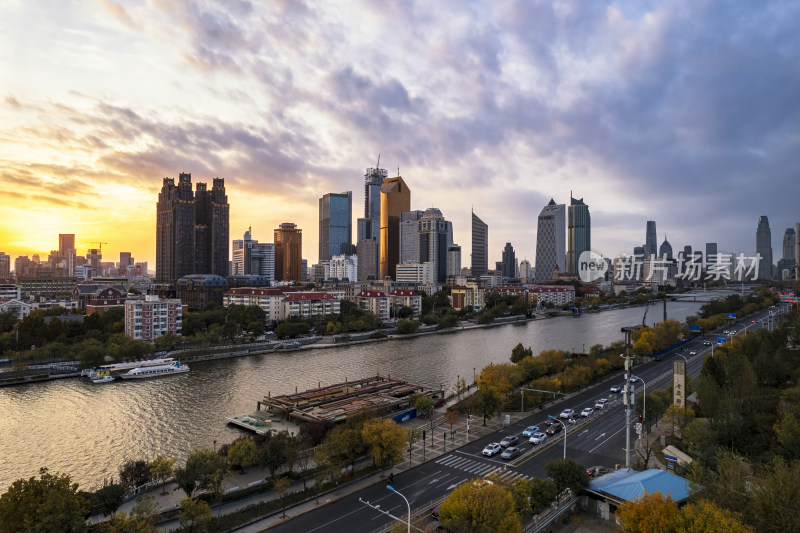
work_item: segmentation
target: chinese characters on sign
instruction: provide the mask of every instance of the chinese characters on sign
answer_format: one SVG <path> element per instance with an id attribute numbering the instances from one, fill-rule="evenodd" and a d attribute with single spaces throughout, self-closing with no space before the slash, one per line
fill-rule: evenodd
<path id="1" fill-rule="evenodd" d="M 685 386 L 686 366 L 686 362 L 682 360 L 677 360 L 673 362 L 673 403 L 680 407 L 685 407 Z"/>
<path id="2" fill-rule="evenodd" d="M 648 259 L 643 254 L 620 255 L 614 259 L 614 278 L 616 282 L 631 281 L 649 281 L 662 280 L 668 277 L 670 270 L 674 268 L 675 278 L 689 281 L 718 281 L 723 280 L 741 282 L 757 278 L 761 258 L 759 253 L 754 256 L 746 256 L 742 253 L 737 255 L 726 253 L 712 254 L 704 259 L 701 255 L 693 255 L 686 258 L 679 252 L 677 260 L 672 261 L 664 257 L 659 258 L 651 254 Z"/>

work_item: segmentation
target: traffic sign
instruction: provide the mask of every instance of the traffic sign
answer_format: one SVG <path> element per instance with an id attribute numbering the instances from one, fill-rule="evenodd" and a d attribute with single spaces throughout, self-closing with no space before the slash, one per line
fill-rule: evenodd
<path id="1" fill-rule="evenodd" d="M 642 423 L 636 423 L 635 426 L 636 433 L 640 435 L 641 434 L 642 434 L 643 427 Z"/>

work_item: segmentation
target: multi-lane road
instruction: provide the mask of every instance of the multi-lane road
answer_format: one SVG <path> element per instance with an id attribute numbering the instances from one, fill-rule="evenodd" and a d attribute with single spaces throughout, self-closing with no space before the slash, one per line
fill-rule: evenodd
<path id="1" fill-rule="evenodd" d="M 473 478 L 495 474 L 507 479 L 545 477 L 545 465 L 552 460 L 562 458 L 564 454 L 563 431 L 534 446 L 521 433 L 527 426 L 538 425 L 543 432 L 549 415 L 557 418 L 563 409 L 572 407 L 578 414 L 584 407 L 593 407 L 599 398 L 608 398 L 608 405 L 587 418 L 579 418 L 576 424 L 568 424 L 566 455 L 588 466 L 599 465 L 610 467 L 625 463 L 626 426 L 621 394 L 609 392 L 612 385 L 624 385 L 625 376 L 620 371 L 610 380 L 606 380 L 562 401 L 555 402 L 550 408 L 525 418 L 503 430 L 472 442 L 437 458 L 394 476 L 393 487 L 407 498 L 413 510 L 432 508 L 457 486 Z M 389 491 L 384 483 L 378 483 L 347 497 L 270 529 L 277 532 L 319 532 L 332 531 L 367 532 L 378 530 L 392 519 L 381 512 L 401 517 L 407 514 L 407 505 L 400 496 Z M 687 374 L 694 377 L 699 375 L 704 357 L 713 348 L 705 343 L 715 343 L 718 334 L 713 333 L 694 340 L 659 360 L 633 366 L 632 374 L 645 382 L 632 384 L 635 394 L 666 387 L 672 376 L 672 361 L 681 358 L 687 359 Z M 511 434 L 519 436 L 522 454 L 511 461 L 503 461 L 499 455 L 485 457 L 482 453 L 485 446 Z M 759 322 L 770 315 L 767 310 L 746 319 L 748 332 L 766 323 Z M 741 335 L 745 329 L 745 320 L 740 323 L 732 326 Z M 631 427 L 632 446 L 637 436 Z M 366 505 L 360 499 L 378 507 L 380 511 Z M 637 460 L 631 452 L 631 463 Z"/>

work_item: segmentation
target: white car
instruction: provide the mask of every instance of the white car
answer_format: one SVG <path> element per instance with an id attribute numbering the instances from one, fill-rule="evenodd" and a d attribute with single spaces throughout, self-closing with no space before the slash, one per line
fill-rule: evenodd
<path id="1" fill-rule="evenodd" d="M 691 350 L 690 352 L 689 350 L 689 355 L 692 356 L 693 356 L 697 355 L 697 351 L 693 350 Z"/>
<path id="2" fill-rule="evenodd" d="M 568 419 L 573 417 L 575 413 L 574 409 L 565 409 L 560 413 L 559 417 L 562 419 Z"/>
<path id="3" fill-rule="evenodd" d="M 538 432 L 534 434 L 529 438 L 529 442 L 532 444 L 537 445 L 541 443 L 547 438 L 547 434 L 542 432 Z"/>
<path id="4" fill-rule="evenodd" d="M 599 399 L 595 404 L 594 408 L 597 409 L 604 409 L 608 401 L 607 399 L 603 398 L 604 399 Z"/>
<path id="5" fill-rule="evenodd" d="M 581 417 L 588 417 L 592 415 L 593 413 L 593 408 L 589 407 L 587 407 L 583 409 L 580 414 Z"/>
<path id="6" fill-rule="evenodd" d="M 619 393 L 622 391 L 622 387 L 619 385 L 615 385 L 610 388 L 610 392 L 615 393 Z"/>
<path id="7" fill-rule="evenodd" d="M 484 456 L 489 456 L 489 457 L 493 456 L 502 451 L 502 449 L 499 443 L 491 443 L 486 446 L 482 452 Z"/>

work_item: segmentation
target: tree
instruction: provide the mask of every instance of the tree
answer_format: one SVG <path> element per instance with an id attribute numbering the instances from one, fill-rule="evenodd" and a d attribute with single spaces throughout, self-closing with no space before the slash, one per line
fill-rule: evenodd
<path id="1" fill-rule="evenodd" d="M 108 481 L 104 479 L 102 487 L 89 495 L 89 498 L 92 506 L 92 510 L 101 513 L 105 516 L 112 515 L 116 512 L 125 500 L 126 488 L 121 484 Z"/>
<path id="2" fill-rule="evenodd" d="M 407 436 L 406 431 L 392 420 L 384 419 L 374 419 L 366 422 L 363 427 L 362 432 L 363 438 L 377 466 L 381 467 L 392 465 L 396 462 L 401 460 L 404 449 L 407 442 Z"/>
<path id="3" fill-rule="evenodd" d="M 459 421 L 460 417 L 459 413 L 454 410 L 447 410 L 443 415 L 444 421 L 450 425 L 451 433 L 452 436 L 453 430 L 453 425 Z"/>
<path id="4" fill-rule="evenodd" d="M 519 363 L 523 359 L 528 356 L 532 356 L 532 350 L 530 347 L 525 349 L 521 342 L 513 348 L 511 354 L 510 359 L 512 363 Z"/>
<path id="5" fill-rule="evenodd" d="M 296 463 L 298 465 L 303 482 L 303 490 L 307 490 L 306 481 L 306 473 L 311 462 L 312 456 L 312 450 L 308 446 L 309 442 L 301 439 L 300 444 L 303 448 L 297 455 Z"/>
<path id="6" fill-rule="evenodd" d="M 510 487 L 511 494 L 514 502 L 514 508 L 521 518 L 524 517 L 531 512 L 531 495 L 533 487 L 532 481 L 522 478 L 517 478 Z"/>
<path id="7" fill-rule="evenodd" d="M 291 481 L 288 477 L 283 476 L 278 479 L 274 482 L 275 489 L 279 492 L 281 500 L 282 508 L 282 518 L 286 518 L 285 509 L 285 495 L 289 487 L 290 487 Z"/>
<path id="8" fill-rule="evenodd" d="M 626 533 L 662 533 L 675 531 L 675 526 L 680 520 L 680 510 L 669 494 L 666 498 L 658 491 L 654 493 L 645 493 L 638 498 L 623 502 L 616 512 L 616 516 Z"/>
<path id="9" fill-rule="evenodd" d="M 477 406 L 483 418 L 483 424 L 485 427 L 487 417 L 493 416 L 499 409 L 502 402 L 499 394 L 493 389 L 485 387 L 479 389 L 475 396 L 478 403 Z"/>
<path id="10" fill-rule="evenodd" d="M 573 494 L 576 494 L 585 488 L 589 486 L 589 479 L 584 466 L 569 457 L 565 459 L 555 460 L 551 461 L 546 464 L 546 471 L 549 477 L 553 479 L 558 497 L 562 495 L 565 489 L 569 488 Z"/>
<path id="11" fill-rule="evenodd" d="M 493 364 L 491 363 L 483 368 L 477 379 L 478 386 L 482 388 L 487 387 L 493 389 L 502 395 L 513 390 L 514 386 L 519 379 L 519 372 L 517 367 L 512 364 Z"/>
<path id="12" fill-rule="evenodd" d="M 776 456 L 757 479 L 752 489 L 752 510 L 753 520 L 757 531 L 797 531 L 797 518 L 800 513 L 800 501 L 797 497 L 797 488 L 800 484 L 800 459 L 789 463 L 782 457 Z"/>
<path id="13" fill-rule="evenodd" d="M 143 518 L 151 521 L 152 522 L 159 511 L 160 507 L 159 505 L 151 495 L 146 494 L 137 498 L 136 502 L 131 510 L 130 516 L 136 518 Z"/>
<path id="14" fill-rule="evenodd" d="M 113 515 L 108 521 L 102 522 L 93 527 L 93 531 L 97 533 L 153 533 L 155 529 L 154 525 L 150 519 L 131 515 L 130 518 L 121 512 Z"/>
<path id="15" fill-rule="evenodd" d="M 791 412 L 787 412 L 780 421 L 775 424 L 774 428 L 780 448 L 781 455 L 788 460 L 800 459 L 800 425 L 796 416 Z"/>
<path id="16" fill-rule="evenodd" d="M 4 533 L 25 533 L 35 531 L 45 533 L 74 533 L 89 531 L 84 519 L 89 511 L 89 502 L 78 493 L 78 484 L 72 484 L 69 475 L 50 474 L 45 467 L 39 471 L 40 478 L 33 477 L 15 481 L 4 494 L 0 495 L 0 524 Z"/>
<path id="17" fill-rule="evenodd" d="M 500 486 L 481 479 L 477 479 L 470 482 L 460 484 L 442 503 L 439 509 L 439 523 L 450 530 L 468 533 L 477 532 L 517 533 L 522 530 L 521 522 L 515 510 L 515 503 L 510 491 Z"/>
<path id="18" fill-rule="evenodd" d="M 227 471 L 227 464 L 226 459 L 213 451 L 205 448 L 192 451 L 187 458 L 185 466 L 175 469 L 175 483 L 186 493 L 188 498 L 192 497 L 195 491 L 201 489 L 217 493 Z"/>
<path id="19" fill-rule="evenodd" d="M 396 330 L 398 334 L 409 334 L 417 332 L 419 328 L 419 322 L 414 320 L 401 319 L 396 322 Z"/>
<path id="20" fill-rule="evenodd" d="M 147 483 L 152 479 L 150 471 L 150 466 L 145 460 L 128 460 L 120 467 L 119 472 L 120 482 L 130 490 Z"/>
<path id="21" fill-rule="evenodd" d="M 172 457 L 166 457 L 158 455 L 149 465 L 149 467 L 151 478 L 159 484 L 164 484 L 162 495 L 167 494 L 166 489 L 166 482 L 173 476 L 176 459 Z"/>
<path id="22" fill-rule="evenodd" d="M 189 532 L 198 531 L 198 526 L 202 527 L 213 519 L 213 515 L 209 506 L 205 501 L 188 497 L 180 502 L 180 508 L 178 518 L 180 526 Z"/>
<path id="23" fill-rule="evenodd" d="M 686 426 L 695 418 L 695 411 L 690 408 L 682 407 L 673 403 L 667 409 L 664 416 L 665 420 L 672 423 L 674 433 L 674 427 L 677 423 L 682 439 L 683 437 Z"/>
<path id="24" fill-rule="evenodd" d="M 530 501 L 531 509 L 534 513 L 538 514 L 550 507 L 557 497 L 557 489 L 554 483 L 550 480 L 539 478 L 534 478 L 531 480 L 530 495 L 531 499 Z"/>
<path id="25" fill-rule="evenodd" d="M 288 438 L 288 434 L 284 432 L 273 436 L 259 448 L 259 464 L 265 466 L 269 469 L 271 478 L 275 479 L 276 473 L 288 463 L 289 448 L 294 446 L 294 443 Z"/>
<path id="26" fill-rule="evenodd" d="M 412 450 L 415 443 L 421 440 L 423 434 L 421 429 L 417 428 L 407 428 L 407 437 L 409 457 L 409 466 L 411 463 L 412 455 Z"/>
<path id="27" fill-rule="evenodd" d="M 677 533 L 692 533 L 696 532 L 711 533 L 753 533 L 753 529 L 743 523 L 734 515 L 723 510 L 707 500 L 701 500 L 696 503 L 684 506 L 681 510 L 680 524 L 677 528 Z"/>
<path id="28" fill-rule="evenodd" d="M 227 455 L 228 462 L 232 465 L 239 467 L 244 474 L 244 469 L 254 464 L 257 457 L 257 448 L 255 442 L 251 439 L 246 437 L 237 440 L 228 448 Z"/>
<path id="29" fill-rule="evenodd" d="M 417 409 L 418 412 L 421 417 L 426 418 L 432 414 L 434 408 L 433 401 L 427 394 L 415 393 L 409 397 L 409 404 Z"/>

